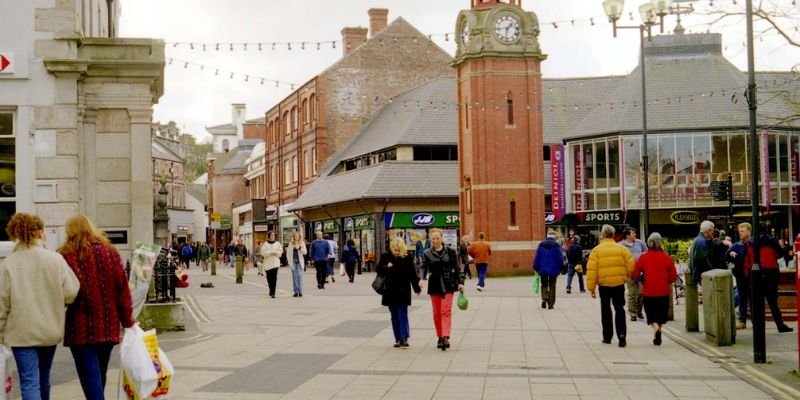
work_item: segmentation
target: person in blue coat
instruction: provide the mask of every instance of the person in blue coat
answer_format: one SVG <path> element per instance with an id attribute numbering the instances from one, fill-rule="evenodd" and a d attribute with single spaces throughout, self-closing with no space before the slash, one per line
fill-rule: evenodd
<path id="1" fill-rule="evenodd" d="M 341 257 L 341 261 L 345 264 L 345 270 L 351 284 L 354 282 L 355 268 L 360 258 L 360 255 L 355 245 L 355 241 L 352 239 L 348 239 L 342 251 Z"/>
<path id="2" fill-rule="evenodd" d="M 563 253 L 560 245 L 555 239 L 556 233 L 550 230 L 545 240 L 538 246 L 533 263 L 533 268 L 541 277 L 542 308 L 546 308 L 553 309 L 556 297 L 556 280 L 560 273 L 563 262 Z"/>

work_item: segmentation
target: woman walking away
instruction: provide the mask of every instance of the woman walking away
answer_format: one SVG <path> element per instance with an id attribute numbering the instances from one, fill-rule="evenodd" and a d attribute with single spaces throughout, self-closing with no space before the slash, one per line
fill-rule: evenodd
<path id="1" fill-rule="evenodd" d="M 302 297 L 302 291 L 303 275 L 305 263 L 305 255 L 307 254 L 307 250 L 305 242 L 299 232 L 294 232 L 290 243 L 287 247 L 287 258 L 292 271 L 293 283 L 293 297 Z"/>
<path id="2" fill-rule="evenodd" d="M 418 296 L 421 292 L 420 280 L 415 270 L 413 257 L 408 255 L 403 239 L 395 238 L 390 241 L 390 251 L 381 257 L 376 268 L 377 275 L 386 276 L 386 290 L 382 296 L 381 304 L 388 307 L 391 315 L 391 320 L 395 341 L 394 347 L 409 347 L 408 340 L 410 333 L 408 318 L 408 308 L 411 304 L 411 288 Z"/>
<path id="3" fill-rule="evenodd" d="M 67 308 L 64 344 L 71 350 L 85 398 L 91 400 L 104 400 L 104 391 L 108 364 L 113 347 L 120 342 L 120 325 L 126 328 L 132 327 L 135 322 L 133 317 L 132 302 L 125 270 L 120 256 L 116 249 L 103 234 L 98 231 L 85 215 L 76 215 L 66 221 L 66 240 L 59 250 L 80 281 L 81 289 L 75 302 Z"/>
<path id="4" fill-rule="evenodd" d="M 345 265 L 345 270 L 349 278 L 349 282 L 352 283 L 354 282 L 355 267 L 360 257 L 359 253 L 355 246 L 355 243 L 353 239 L 348 239 L 345 246 L 342 251 L 342 255 L 341 260 Z"/>
<path id="5" fill-rule="evenodd" d="M 269 289 L 269 296 L 275 299 L 278 268 L 280 267 L 280 259 L 283 252 L 282 245 L 276 241 L 276 235 L 274 231 L 269 231 L 267 234 L 267 241 L 260 247 L 260 253 L 263 260 L 266 277 Z"/>
<path id="6" fill-rule="evenodd" d="M 78 279 L 60 254 L 44 248 L 45 233 L 43 221 L 35 215 L 17 212 L 10 220 L 6 228 L 9 238 L 16 243 L 11 253 L 0 266 L 0 343 L 10 347 L 14 356 L 19 374 L 22 400 L 46 400 L 50 398 L 50 371 L 57 344 L 63 340 L 65 319 L 64 306 L 75 301 L 80 285 Z"/>
<path id="7" fill-rule="evenodd" d="M 610 345 L 615 326 L 616 328 L 620 347 L 626 347 L 626 324 L 624 307 L 625 303 L 625 284 L 632 274 L 634 267 L 633 255 L 624 247 L 613 240 L 615 229 L 609 225 L 602 225 L 600 242 L 590 253 L 587 265 L 587 286 L 592 298 L 596 298 L 595 290 L 598 285 L 601 302 L 601 315 L 603 342 Z M 611 307 L 613 301 L 614 313 L 613 319 Z"/>
<path id="8" fill-rule="evenodd" d="M 654 332 L 653 345 L 660 346 L 662 342 L 661 333 L 662 326 L 667 323 L 668 318 L 669 298 L 671 287 L 677 277 L 676 269 L 672 258 L 661 249 L 662 239 L 660 233 L 654 232 L 649 237 L 647 241 L 649 251 L 641 255 L 637 261 L 632 275 L 634 280 L 643 282 L 641 293 L 643 297 L 643 304 L 647 319 L 647 324 L 653 328 Z"/>
<path id="9" fill-rule="evenodd" d="M 430 231 L 431 247 L 423 252 L 423 266 L 430 274 L 428 278 L 429 283 L 428 290 L 431 300 L 433 312 L 433 318 L 438 338 L 437 347 L 444 351 L 450 347 L 451 314 L 454 292 L 463 290 L 464 277 L 458 265 L 456 251 L 443 245 L 443 233 L 441 229 L 435 228 Z"/>

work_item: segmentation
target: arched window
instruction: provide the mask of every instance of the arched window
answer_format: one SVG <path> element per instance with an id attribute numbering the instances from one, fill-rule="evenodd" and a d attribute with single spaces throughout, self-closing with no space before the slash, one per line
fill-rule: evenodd
<path id="1" fill-rule="evenodd" d="M 270 120 L 268 127 L 268 138 L 270 142 L 274 145 L 274 131 L 273 133 L 274 127 L 274 123 L 271 121 Z"/>
<path id="2" fill-rule="evenodd" d="M 291 134 L 291 127 L 289 119 L 289 112 L 287 111 L 283 113 L 283 118 L 282 122 L 284 127 L 284 132 L 287 136 Z"/>
<path id="3" fill-rule="evenodd" d="M 309 98 L 309 105 L 310 109 L 309 112 L 311 121 L 314 125 L 315 127 L 318 122 L 317 117 L 318 119 L 317 111 L 318 113 L 317 106 L 317 99 L 314 93 Z"/>
<path id="4" fill-rule="evenodd" d="M 299 127 L 298 114 L 298 110 L 296 106 L 291 108 L 291 116 L 292 122 L 291 120 L 292 130 L 293 132 L 297 131 Z"/>
<path id="5" fill-rule="evenodd" d="M 221 144 L 223 153 L 224 152 L 228 152 L 230 148 L 230 143 L 228 139 L 223 139 Z"/>
<path id="6" fill-rule="evenodd" d="M 302 101 L 302 112 L 303 116 L 302 119 L 303 125 L 305 125 L 309 123 L 309 111 L 308 107 L 309 103 L 307 98 Z"/>

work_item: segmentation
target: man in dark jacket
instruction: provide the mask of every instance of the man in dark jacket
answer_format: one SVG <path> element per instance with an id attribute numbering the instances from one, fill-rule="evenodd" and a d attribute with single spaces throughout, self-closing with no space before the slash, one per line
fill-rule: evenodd
<path id="1" fill-rule="evenodd" d="M 580 243 L 580 238 L 577 234 L 572 237 L 572 243 L 567 250 L 568 271 L 567 280 L 567 289 L 566 287 L 567 294 L 571 294 L 571 284 L 574 276 L 577 272 L 580 290 L 581 294 L 585 292 L 583 276 L 583 252 Z M 576 267 L 580 266 L 580 271 L 576 271 Z"/>
<path id="2" fill-rule="evenodd" d="M 563 264 L 563 255 L 561 247 L 555 240 L 555 232 L 550 231 L 544 241 L 538 246 L 533 263 L 533 268 L 541 277 L 542 308 L 546 308 L 553 309 L 556 296 L 556 281 Z"/>

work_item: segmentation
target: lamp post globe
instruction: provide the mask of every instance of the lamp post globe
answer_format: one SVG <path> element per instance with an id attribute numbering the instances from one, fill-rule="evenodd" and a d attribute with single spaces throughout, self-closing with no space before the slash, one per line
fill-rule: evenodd
<path id="1" fill-rule="evenodd" d="M 656 16 L 654 5 L 648 2 L 639 6 L 639 11 L 642 21 L 643 25 L 649 26 L 655 24 Z"/>
<path id="2" fill-rule="evenodd" d="M 604 10 L 610 21 L 614 21 L 618 20 L 621 16 L 623 12 L 624 6 L 624 0 L 605 0 L 603 3 Z"/>
<path id="3" fill-rule="evenodd" d="M 656 14 L 660 17 L 662 17 L 668 14 L 672 4 L 672 0 L 652 0 L 651 3 L 653 7 Z"/>

